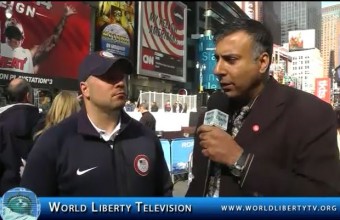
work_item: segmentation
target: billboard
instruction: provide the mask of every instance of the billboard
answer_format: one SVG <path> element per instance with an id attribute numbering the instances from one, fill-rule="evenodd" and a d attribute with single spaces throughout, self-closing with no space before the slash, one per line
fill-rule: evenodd
<path id="1" fill-rule="evenodd" d="M 140 2 L 139 7 L 139 18 L 138 39 L 138 43 L 137 74 L 181 82 L 186 82 L 186 44 L 187 38 L 186 34 L 187 14 L 187 6 L 181 2 L 167 1 L 156 1 L 152 2 Z"/>
<path id="2" fill-rule="evenodd" d="M 171 173 L 175 175 L 178 174 L 187 173 L 188 171 L 189 167 L 188 167 L 192 152 L 193 152 L 194 143 L 194 139 L 192 138 L 176 138 L 178 139 L 173 139 L 171 143 Z"/>
<path id="3" fill-rule="evenodd" d="M 330 103 L 331 86 L 331 82 L 330 78 L 316 78 L 315 81 L 315 90 L 314 95 L 318 97 L 324 101 Z"/>
<path id="4" fill-rule="evenodd" d="M 215 53 L 215 46 L 214 37 L 211 35 L 207 36 L 203 36 L 199 38 L 198 45 L 198 59 L 199 59 L 197 67 L 200 73 L 200 91 L 213 90 L 220 89 L 220 83 L 218 79 L 214 73 L 214 69 L 216 64 Z"/>
<path id="5" fill-rule="evenodd" d="M 302 50 L 311 49 L 315 48 L 315 29 L 310 29 L 308 30 L 302 30 L 290 31 L 288 32 L 289 46 L 289 51 L 297 51 Z"/>
<path id="6" fill-rule="evenodd" d="M 120 56 L 128 57 L 132 60 L 134 60 L 134 46 L 135 30 L 134 32 L 135 24 L 135 3 L 131 1 L 100 1 L 98 9 L 96 13 L 96 31 L 95 40 L 96 44 L 95 46 L 96 50 L 105 50 L 109 51 L 114 54 Z"/>
<path id="7" fill-rule="evenodd" d="M 29 1 L 2 1 L 0 5 L 1 49 L 0 47 L 0 83 L 7 84 L 10 79 L 18 77 L 24 77 L 34 86 L 41 87 L 77 90 L 78 88 L 77 78 L 78 72 L 78 66 L 85 55 L 89 53 L 90 35 L 90 7 L 82 2 Z M 5 13 L 6 9 L 12 10 L 12 18 L 6 20 Z"/>

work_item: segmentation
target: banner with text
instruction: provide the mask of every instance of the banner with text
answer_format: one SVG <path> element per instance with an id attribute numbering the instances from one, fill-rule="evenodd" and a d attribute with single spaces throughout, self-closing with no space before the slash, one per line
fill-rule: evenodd
<path id="1" fill-rule="evenodd" d="M 150 1 L 146 2 L 140 2 L 139 7 L 139 13 L 138 46 L 137 73 L 143 75 L 175 81 L 186 82 L 186 43 L 187 39 L 186 34 L 187 30 L 186 26 L 187 22 L 187 6 L 181 2 L 167 1 Z"/>
<path id="2" fill-rule="evenodd" d="M 330 78 L 316 78 L 315 81 L 315 91 L 314 95 L 318 97 L 324 101 L 330 103 L 331 86 L 331 82 Z"/>
<path id="3" fill-rule="evenodd" d="M 243 219 L 335 219 L 339 219 L 340 213 L 340 198 L 331 198 L 327 197 L 319 198 L 312 197 L 304 198 L 285 198 L 281 197 L 275 198 L 247 198 L 243 197 L 205 198 L 144 198 L 134 197 L 126 198 L 122 197 L 116 198 L 77 197 L 73 198 L 57 197 L 42 197 L 37 200 L 39 208 L 35 210 L 35 217 L 28 214 L 24 218 L 22 214 L 14 214 L 11 207 L 1 206 L 1 212 L 3 219 L 8 219 L 11 212 L 11 219 L 34 219 L 38 216 L 40 220 L 47 219 L 158 219 Z M 29 203 L 30 199 L 21 198 Z M 3 209 L 10 210 L 3 213 Z M 21 207 L 18 206 L 16 212 Z"/>
<path id="4" fill-rule="evenodd" d="M 4 70 L 3 74 L 7 71 L 13 72 L 13 75 L 20 76 L 30 75 L 45 86 L 56 87 L 62 89 L 78 89 L 77 78 L 79 65 L 84 56 L 89 53 L 90 35 L 90 7 L 82 2 L 66 2 L 44 1 L 2 1 L 0 5 L 1 49 L 0 47 L 0 71 Z M 6 10 L 13 13 L 11 19 L 6 19 L 5 14 Z M 5 84 L 10 77 L 2 77 L 0 83 Z M 61 80 L 43 80 L 46 78 L 57 78 Z"/>
<path id="5" fill-rule="evenodd" d="M 135 31 L 134 33 L 135 17 L 135 3 L 132 1 L 100 1 L 98 9 L 96 15 L 96 33 L 95 38 L 96 46 L 96 50 L 105 50 L 109 51 L 114 54 L 120 56 L 128 57 L 132 60 L 134 60 L 134 39 Z"/>
<path id="6" fill-rule="evenodd" d="M 217 77 L 214 74 L 214 69 L 216 64 L 215 53 L 215 45 L 214 38 L 211 34 L 210 36 L 204 36 L 199 38 L 198 47 L 198 56 L 199 60 L 198 63 L 197 68 L 199 71 L 200 77 L 201 87 L 200 91 L 211 90 L 215 90 L 220 88 L 220 84 Z"/>

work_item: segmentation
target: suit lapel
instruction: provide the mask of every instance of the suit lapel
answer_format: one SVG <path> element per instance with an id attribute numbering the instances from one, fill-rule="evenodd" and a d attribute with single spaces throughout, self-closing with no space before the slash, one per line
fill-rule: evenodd
<path id="1" fill-rule="evenodd" d="M 259 134 L 266 130 L 270 124 L 274 122 L 282 113 L 284 109 L 284 105 L 286 98 L 286 94 L 279 89 L 280 85 L 274 80 L 270 79 L 262 92 L 254 104 L 249 114 L 246 118 L 239 132 L 235 138 L 236 142 L 240 144 L 240 146 L 246 146 L 246 143 L 252 143 L 254 138 Z"/>

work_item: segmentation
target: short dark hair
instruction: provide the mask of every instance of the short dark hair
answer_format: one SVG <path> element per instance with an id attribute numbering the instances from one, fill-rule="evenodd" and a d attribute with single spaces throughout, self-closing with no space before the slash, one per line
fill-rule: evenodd
<path id="1" fill-rule="evenodd" d="M 236 18 L 231 22 L 226 23 L 223 29 L 217 33 L 215 39 L 216 43 L 228 36 L 232 34 L 237 32 L 242 31 L 246 32 L 252 39 L 254 43 L 253 46 L 254 53 L 253 55 L 255 59 L 264 52 L 268 53 L 270 61 L 267 71 L 268 72 L 272 57 L 273 49 L 273 38 L 272 33 L 260 22 L 252 19 Z"/>
<path id="2" fill-rule="evenodd" d="M 138 107 L 141 108 L 141 107 L 146 110 L 148 110 L 148 104 L 144 102 L 143 102 L 141 103 L 140 103 Z"/>
<path id="3" fill-rule="evenodd" d="M 32 88 L 29 82 L 26 80 L 22 78 L 21 78 L 20 82 L 15 86 L 11 86 L 9 82 L 9 84 L 7 87 L 6 94 L 7 100 L 8 102 L 13 104 L 14 103 L 26 102 L 27 93 L 32 94 Z M 30 99 L 29 101 L 31 101 Z"/>

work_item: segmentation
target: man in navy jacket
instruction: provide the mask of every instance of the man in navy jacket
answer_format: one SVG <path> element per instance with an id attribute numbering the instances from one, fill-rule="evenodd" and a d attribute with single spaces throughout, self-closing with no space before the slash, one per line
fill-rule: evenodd
<path id="1" fill-rule="evenodd" d="M 22 186 L 31 190 L 39 196 L 171 196 L 173 185 L 164 157 L 161 145 L 155 133 L 127 115 L 123 110 L 126 100 L 126 91 L 125 76 L 132 73 L 133 69 L 131 62 L 124 58 L 118 57 L 106 51 L 89 54 L 81 64 L 79 70 L 79 81 L 85 108 L 44 133 L 37 141 L 28 159 L 21 183 Z"/>
<path id="2" fill-rule="evenodd" d="M 16 78 L 11 81 L 7 89 L 7 98 L 10 104 L 0 108 L 0 178 L 0 188 L 1 194 L 12 188 L 20 186 L 20 167 L 24 165 L 22 161 L 26 159 L 33 145 L 33 128 L 36 124 L 39 118 L 39 111 L 37 107 L 31 104 L 32 100 L 32 89 L 30 84 L 24 79 L 20 78 Z"/>

